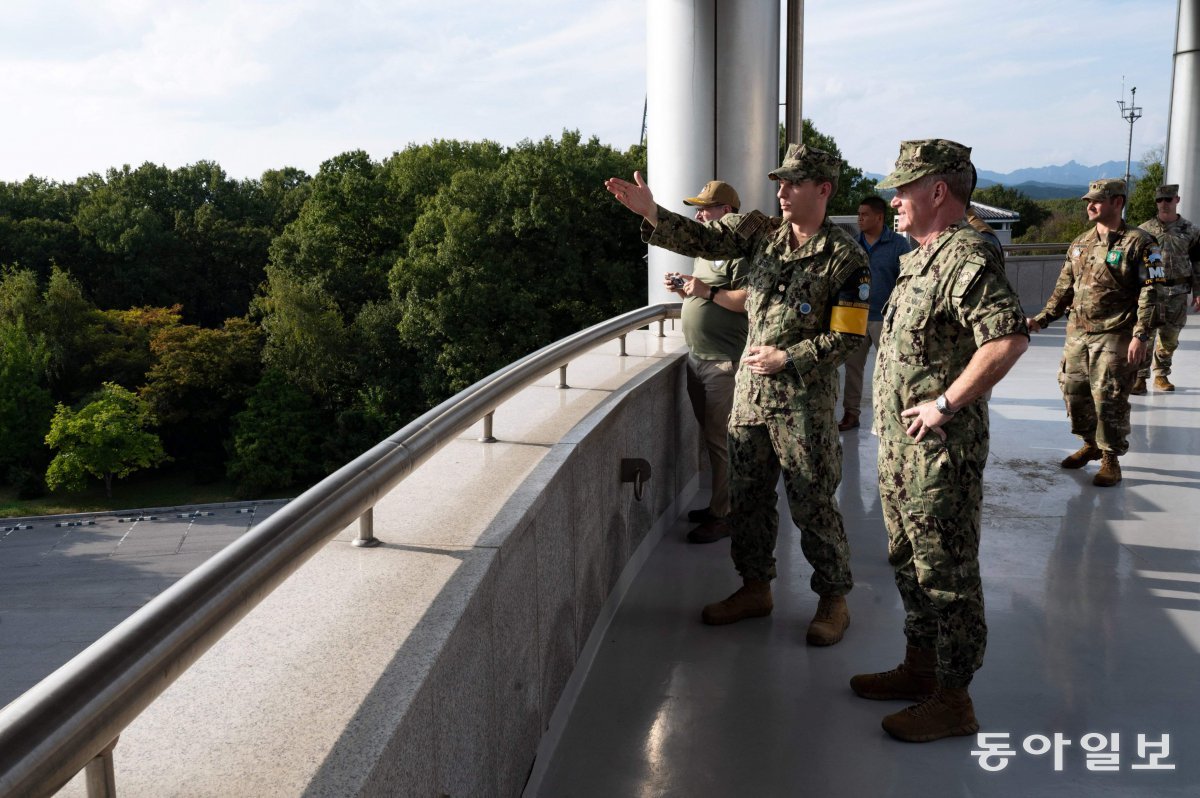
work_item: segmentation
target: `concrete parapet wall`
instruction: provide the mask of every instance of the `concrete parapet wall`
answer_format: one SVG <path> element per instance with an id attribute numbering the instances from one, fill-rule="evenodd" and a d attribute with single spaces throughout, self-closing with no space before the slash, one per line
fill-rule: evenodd
<path id="1" fill-rule="evenodd" d="M 1027 315 L 1032 315 L 1040 311 L 1052 292 L 1063 266 L 1065 256 L 1061 254 L 1047 256 L 1039 255 L 1009 255 L 1006 260 L 1006 273 L 1011 284 L 1017 293 L 1023 308 Z"/>
<path id="2" fill-rule="evenodd" d="M 698 432 L 686 394 L 683 336 L 640 331 L 627 336 L 628 357 L 619 356 L 617 341 L 597 348 L 568 366 L 569 390 L 560 390 L 556 371 L 495 409 L 494 443 L 480 443 L 481 423 L 448 444 L 378 502 L 373 528 L 382 545 L 369 549 L 352 547 L 355 527 L 342 531 L 232 629 L 123 732 L 114 753 L 117 790 L 125 798 L 148 796 L 519 796 L 547 727 L 593 637 L 605 627 L 614 596 L 637 568 L 629 562 L 695 492 L 700 456 Z M 654 470 L 640 502 L 620 476 L 621 458 L 645 458 Z M 82 774 L 59 794 L 83 796 Z"/>
<path id="3" fill-rule="evenodd" d="M 554 446 L 504 506 L 479 543 L 496 548 L 487 568 L 461 587 L 475 593 L 414 702 L 362 787 L 363 795 L 519 795 L 532 768 L 536 749 L 605 603 L 636 548 L 695 478 L 698 441 L 684 385 L 683 359 L 663 363 L 614 394 Z M 653 472 L 640 502 L 633 497 L 633 485 L 619 482 L 619 461 L 627 456 L 649 460 Z"/>

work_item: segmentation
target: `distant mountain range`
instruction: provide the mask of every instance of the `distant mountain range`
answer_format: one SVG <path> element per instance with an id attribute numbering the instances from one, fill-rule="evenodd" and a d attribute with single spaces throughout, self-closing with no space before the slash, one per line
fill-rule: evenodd
<path id="1" fill-rule="evenodd" d="M 1001 173 L 983 169 L 979 169 L 979 187 L 986 187 L 997 183 L 1018 189 L 1034 200 L 1082 196 L 1091 181 L 1102 178 L 1124 176 L 1125 161 L 1110 161 L 1093 166 L 1082 165 L 1073 160 L 1061 165 L 1021 168 L 1008 173 Z M 1140 164 L 1134 162 L 1130 167 L 1134 178 L 1140 177 L 1143 171 Z M 866 173 L 867 178 L 882 179 L 883 175 Z"/>

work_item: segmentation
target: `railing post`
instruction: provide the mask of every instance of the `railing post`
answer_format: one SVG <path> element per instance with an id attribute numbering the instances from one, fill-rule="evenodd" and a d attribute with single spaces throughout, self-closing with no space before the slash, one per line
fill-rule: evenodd
<path id="1" fill-rule="evenodd" d="M 484 415 L 483 422 L 483 433 L 478 439 L 479 442 L 489 443 L 496 442 L 496 439 L 493 435 L 493 422 L 494 410 Z"/>
<path id="2" fill-rule="evenodd" d="M 557 387 L 560 389 L 568 389 L 570 386 L 566 383 L 567 365 L 569 364 L 563 364 L 559 369 L 559 383 Z"/>
<path id="3" fill-rule="evenodd" d="M 658 337 L 663 338 L 665 337 L 665 319 L 661 319 L 657 321 L 659 330 Z"/>
<path id="4" fill-rule="evenodd" d="M 352 542 L 355 547 L 374 547 L 380 544 L 379 539 L 375 538 L 373 534 L 373 507 L 366 510 L 358 519 L 358 535 Z"/>
<path id="5" fill-rule="evenodd" d="M 621 357 L 627 357 L 626 344 L 626 334 L 619 335 L 620 349 L 619 353 Z"/>
<path id="6" fill-rule="evenodd" d="M 85 767 L 86 795 L 90 798 L 115 798 L 116 794 L 113 752 L 119 738 L 112 741 L 106 748 L 89 761 Z"/>

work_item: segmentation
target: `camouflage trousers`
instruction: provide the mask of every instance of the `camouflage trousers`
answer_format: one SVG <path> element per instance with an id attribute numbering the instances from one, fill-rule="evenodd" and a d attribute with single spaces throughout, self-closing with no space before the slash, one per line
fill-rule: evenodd
<path id="1" fill-rule="evenodd" d="M 1180 333 L 1186 324 L 1190 299 L 1190 294 L 1182 293 L 1168 297 L 1159 303 L 1155 315 L 1155 327 L 1153 333 L 1156 337 L 1153 341 L 1153 368 L 1155 373 L 1164 377 L 1171 373 L 1173 354 L 1178 347 Z M 1151 360 L 1147 359 L 1138 372 L 1139 378 L 1146 379 L 1150 376 Z"/>
<path id="2" fill-rule="evenodd" d="M 904 629 L 909 646 L 936 651 L 938 683 L 945 687 L 966 687 L 983 662 L 987 634 L 979 560 L 982 478 L 988 447 L 986 439 L 966 446 L 948 446 L 936 440 L 917 443 L 880 438 L 878 459 L 879 487 L 888 539 L 889 560 L 906 613 Z"/>
<path id="3" fill-rule="evenodd" d="M 770 580 L 776 577 L 775 549 L 778 535 L 777 483 L 782 469 L 792 520 L 799 529 L 802 552 L 814 570 L 810 583 L 812 591 L 823 596 L 843 595 L 852 589 L 849 547 L 835 495 L 841 476 L 841 446 L 831 408 L 810 414 L 781 410 L 767 413 L 762 424 L 730 426 L 729 431 L 731 514 L 731 553 L 738 572 L 747 580 Z"/>
<path id="4" fill-rule="evenodd" d="M 1127 452 L 1130 429 L 1130 404 L 1128 398 L 1136 374 L 1137 364 L 1129 364 L 1126 353 L 1131 337 L 1130 331 L 1115 333 L 1086 333 L 1069 328 L 1058 378 L 1071 424 L 1071 432 L 1086 441 L 1094 442 L 1101 450 L 1121 456 Z"/>

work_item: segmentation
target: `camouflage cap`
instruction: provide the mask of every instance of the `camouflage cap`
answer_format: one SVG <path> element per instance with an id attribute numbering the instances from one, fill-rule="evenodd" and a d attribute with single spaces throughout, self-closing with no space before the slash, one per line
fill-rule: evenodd
<path id="1" fill-rule="evenodd" d="M 736 191 L 727 182 L 716 180 L 708 182 L 697 196 L 683 199 L 684 204 L 692 206 L 706 207 L 718 205 L 728 205 L 736 212 L 740 207 L 740 200 Z"/>
<path id="2" fill-rule="evenodd" d="M 1155 199 L 1173 199 L 1178 196 L 1179 188 L 1179 184 L 1165 184 L 1159 186 L 1156 191 Z"/>
<path id="3" fill-rule="evenodd" d="M 1116 196 L 1127 196 L 1126 184 L 1124 180 L 1120 179 L 1099 179 L 1091 182 L 1087 193 L 1081 197 L 1081 199 L 1090 200 L 1106 200 Z"/>
<path id="4" fill-rule="evenodd" d="M 965 172 L 973 168 L 970 160 L 971 148 L 946 139 L 903 140 L 900 145 L 900 151 L 893 170 L 884 180 L 878 183 L 876 187 L 880 189 L 894 188 L 905 185 L 927 175 L 950 174 Z"/>
<path id="5" fill-rule="evenodd" d="M 797 182 L 807 179 L 835 181 L 839 176 L 842 162 L 839 158 L 827 152 L 802 144 L 790 144 L 781 165 L 768 174 L 769 179 Z"/>

